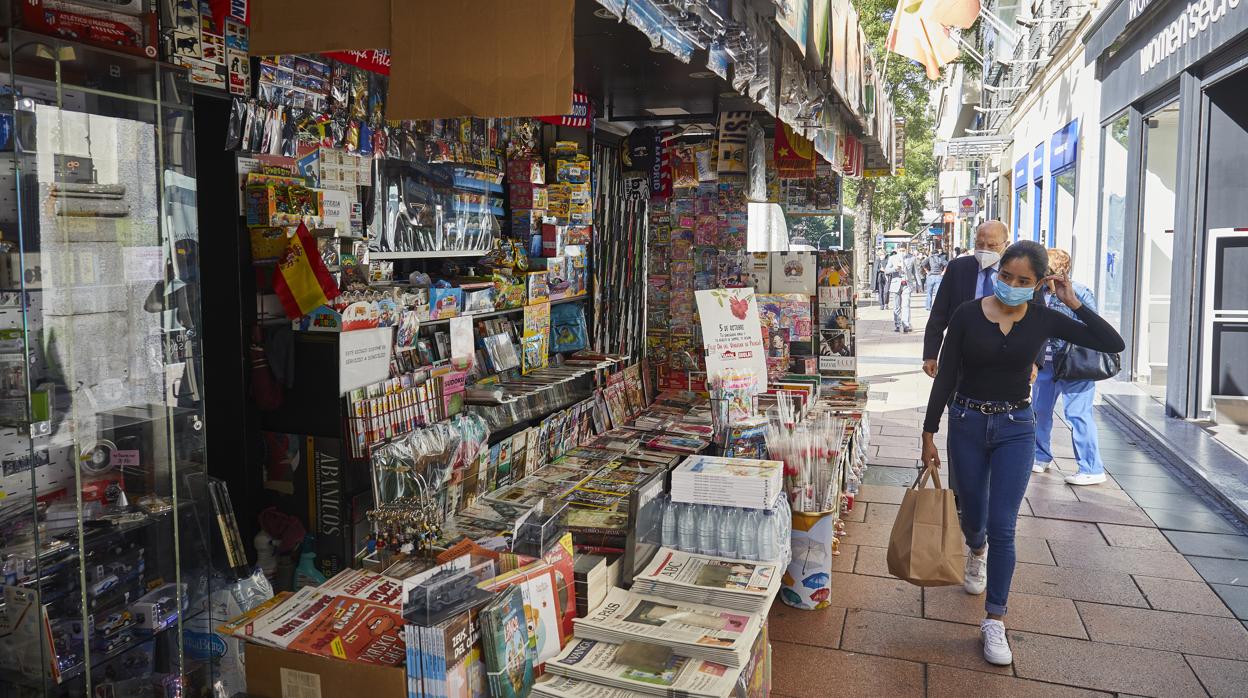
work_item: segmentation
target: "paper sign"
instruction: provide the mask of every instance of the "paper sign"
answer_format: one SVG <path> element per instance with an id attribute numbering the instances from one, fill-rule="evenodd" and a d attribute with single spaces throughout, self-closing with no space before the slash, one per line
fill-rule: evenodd
<path id="1" fill-rule="evenodd" d="M 392 331 L 389 327 L 343 333 L 339 335 L 339 391 L 343 394 L 360 387 L 385 380 L 389 377 L 392 340 Z"/>
<path id="2" fill-rule="evenodd" d="M 336 229 L 339 235 L 352 235 L 352 223 L 351 216 L 354 196 L 346 191 L 329 189 L 321 190 L 322 196 L 322 209 L 323 227 Z"/>
<path id="3" fill-rule="evenodd" d="M 732 289 L 715 289 L 695 292 L 707 360 L 708 378 L 728 369 L 750 372 L 759 377 L 760 385 L 765 384 L 767 372 L 765 350 L 762 339 L 761 325 L 755 292 L 753 288 L 736 288 Z"/>
<path id="4" fill-rule="evenodd" d="M 475 354 L 472 316 L 458 316 L 450 318 L 449 326 L 451 350 L 451 356 L 453 360 L 460 359 L 466 359 L 468 369 L 472 366 Z"/>

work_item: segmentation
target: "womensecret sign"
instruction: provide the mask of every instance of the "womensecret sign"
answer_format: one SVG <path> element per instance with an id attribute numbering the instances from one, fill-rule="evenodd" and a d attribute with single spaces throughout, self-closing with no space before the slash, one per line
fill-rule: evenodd
<path id="1" fill-rule="evenodd" d="M 1242 0 L 1198 0 L 1187 5 L 1186 9 L 1174 20 L 1155 35 L 1140 51 L 1140 74 L 1144 75 L 1150 70 L 1194 39 L 1239 6 Z"/>

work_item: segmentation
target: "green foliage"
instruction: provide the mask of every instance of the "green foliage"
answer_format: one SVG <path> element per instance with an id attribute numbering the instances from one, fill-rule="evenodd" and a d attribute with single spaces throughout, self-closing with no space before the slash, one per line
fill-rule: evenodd
<path id="1" fill-rule="evenodd" d="M 860 206 L 870 202 L 870 211 L 859 211 L 868 215 L 869 229 L 861 232 L 871 234 L 896 227 L 914 231 L 927 222 L 921 220 L 921 213 L 937 183 L 938 165 L 933 154 L 933 117 L 931 113 L 929 93 L 934 84 L 926 77 L 924 68 L 912 60 L 896 54 L 889 56 L 884 48 L 891 21 L 897 5 L 895 0 L 854 0 L 864 32 L 872 49 L 875 66 L 882 71 L 885 88 L 890 95 L 897 115 L 906 120 L 905 175 L 859 182 L 847 181 L 845 188 L 846 202 L 854 202 Z"/>

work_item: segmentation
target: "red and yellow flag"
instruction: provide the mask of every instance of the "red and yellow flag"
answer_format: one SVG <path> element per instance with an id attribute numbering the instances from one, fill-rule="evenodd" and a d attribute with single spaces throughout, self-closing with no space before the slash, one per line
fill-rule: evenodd
<path id="1" fill-rule="evenodd" d="M 273 280 L 274 291 L 278 295 L 289 318 L 296 319 L 323 305 L 339 295 L 340 291 L 332 276 L 327 269 L 319 253 L 316 242 L 305 225 L 301 222 L 293 236 L 288 237 L 286 249 L 275 270 Z"/>

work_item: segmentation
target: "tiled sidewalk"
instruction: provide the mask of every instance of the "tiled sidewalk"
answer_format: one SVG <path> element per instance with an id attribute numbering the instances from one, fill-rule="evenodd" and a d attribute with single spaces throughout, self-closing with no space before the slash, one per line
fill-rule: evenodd
<path id="1" fill-rule="evenodd" d="M 1016 660 L 1011 667 L 994 667 L 981 659 L 978 625 L 983 616 L 983 596 L 969 597 L 959 587 L 921 589 L 888 576 L 884 553 L 897 506 L 918 462 L 922 412 L 931 383 L 920 371 L 922 299 L 916 296 L 912 335 L 893 334 L 891 313 L 864 305 L 860 310 L 860 375 L 871 380 L 872 464 L 834 568 L 830 608 L 815 612 L 792 610 L 778 602 L 771 615 L 774 651 L 773 695 L 794 698 L 817 696 L 1034 696 L 1127 695 L 1162 696 L 1248 696 L 1248 539 L 1241 524 L 1227 517 L 1098 410 L 1101 448 L 1113 481 L 1091 488 L 1070 488 L 1061 478 L 1075 469 L 1069 429 L 1059 424 L 1053 436 L 1058 471 L 1033 476 L 1018 524 L 1018 560 L 1006 622 Z"/>

